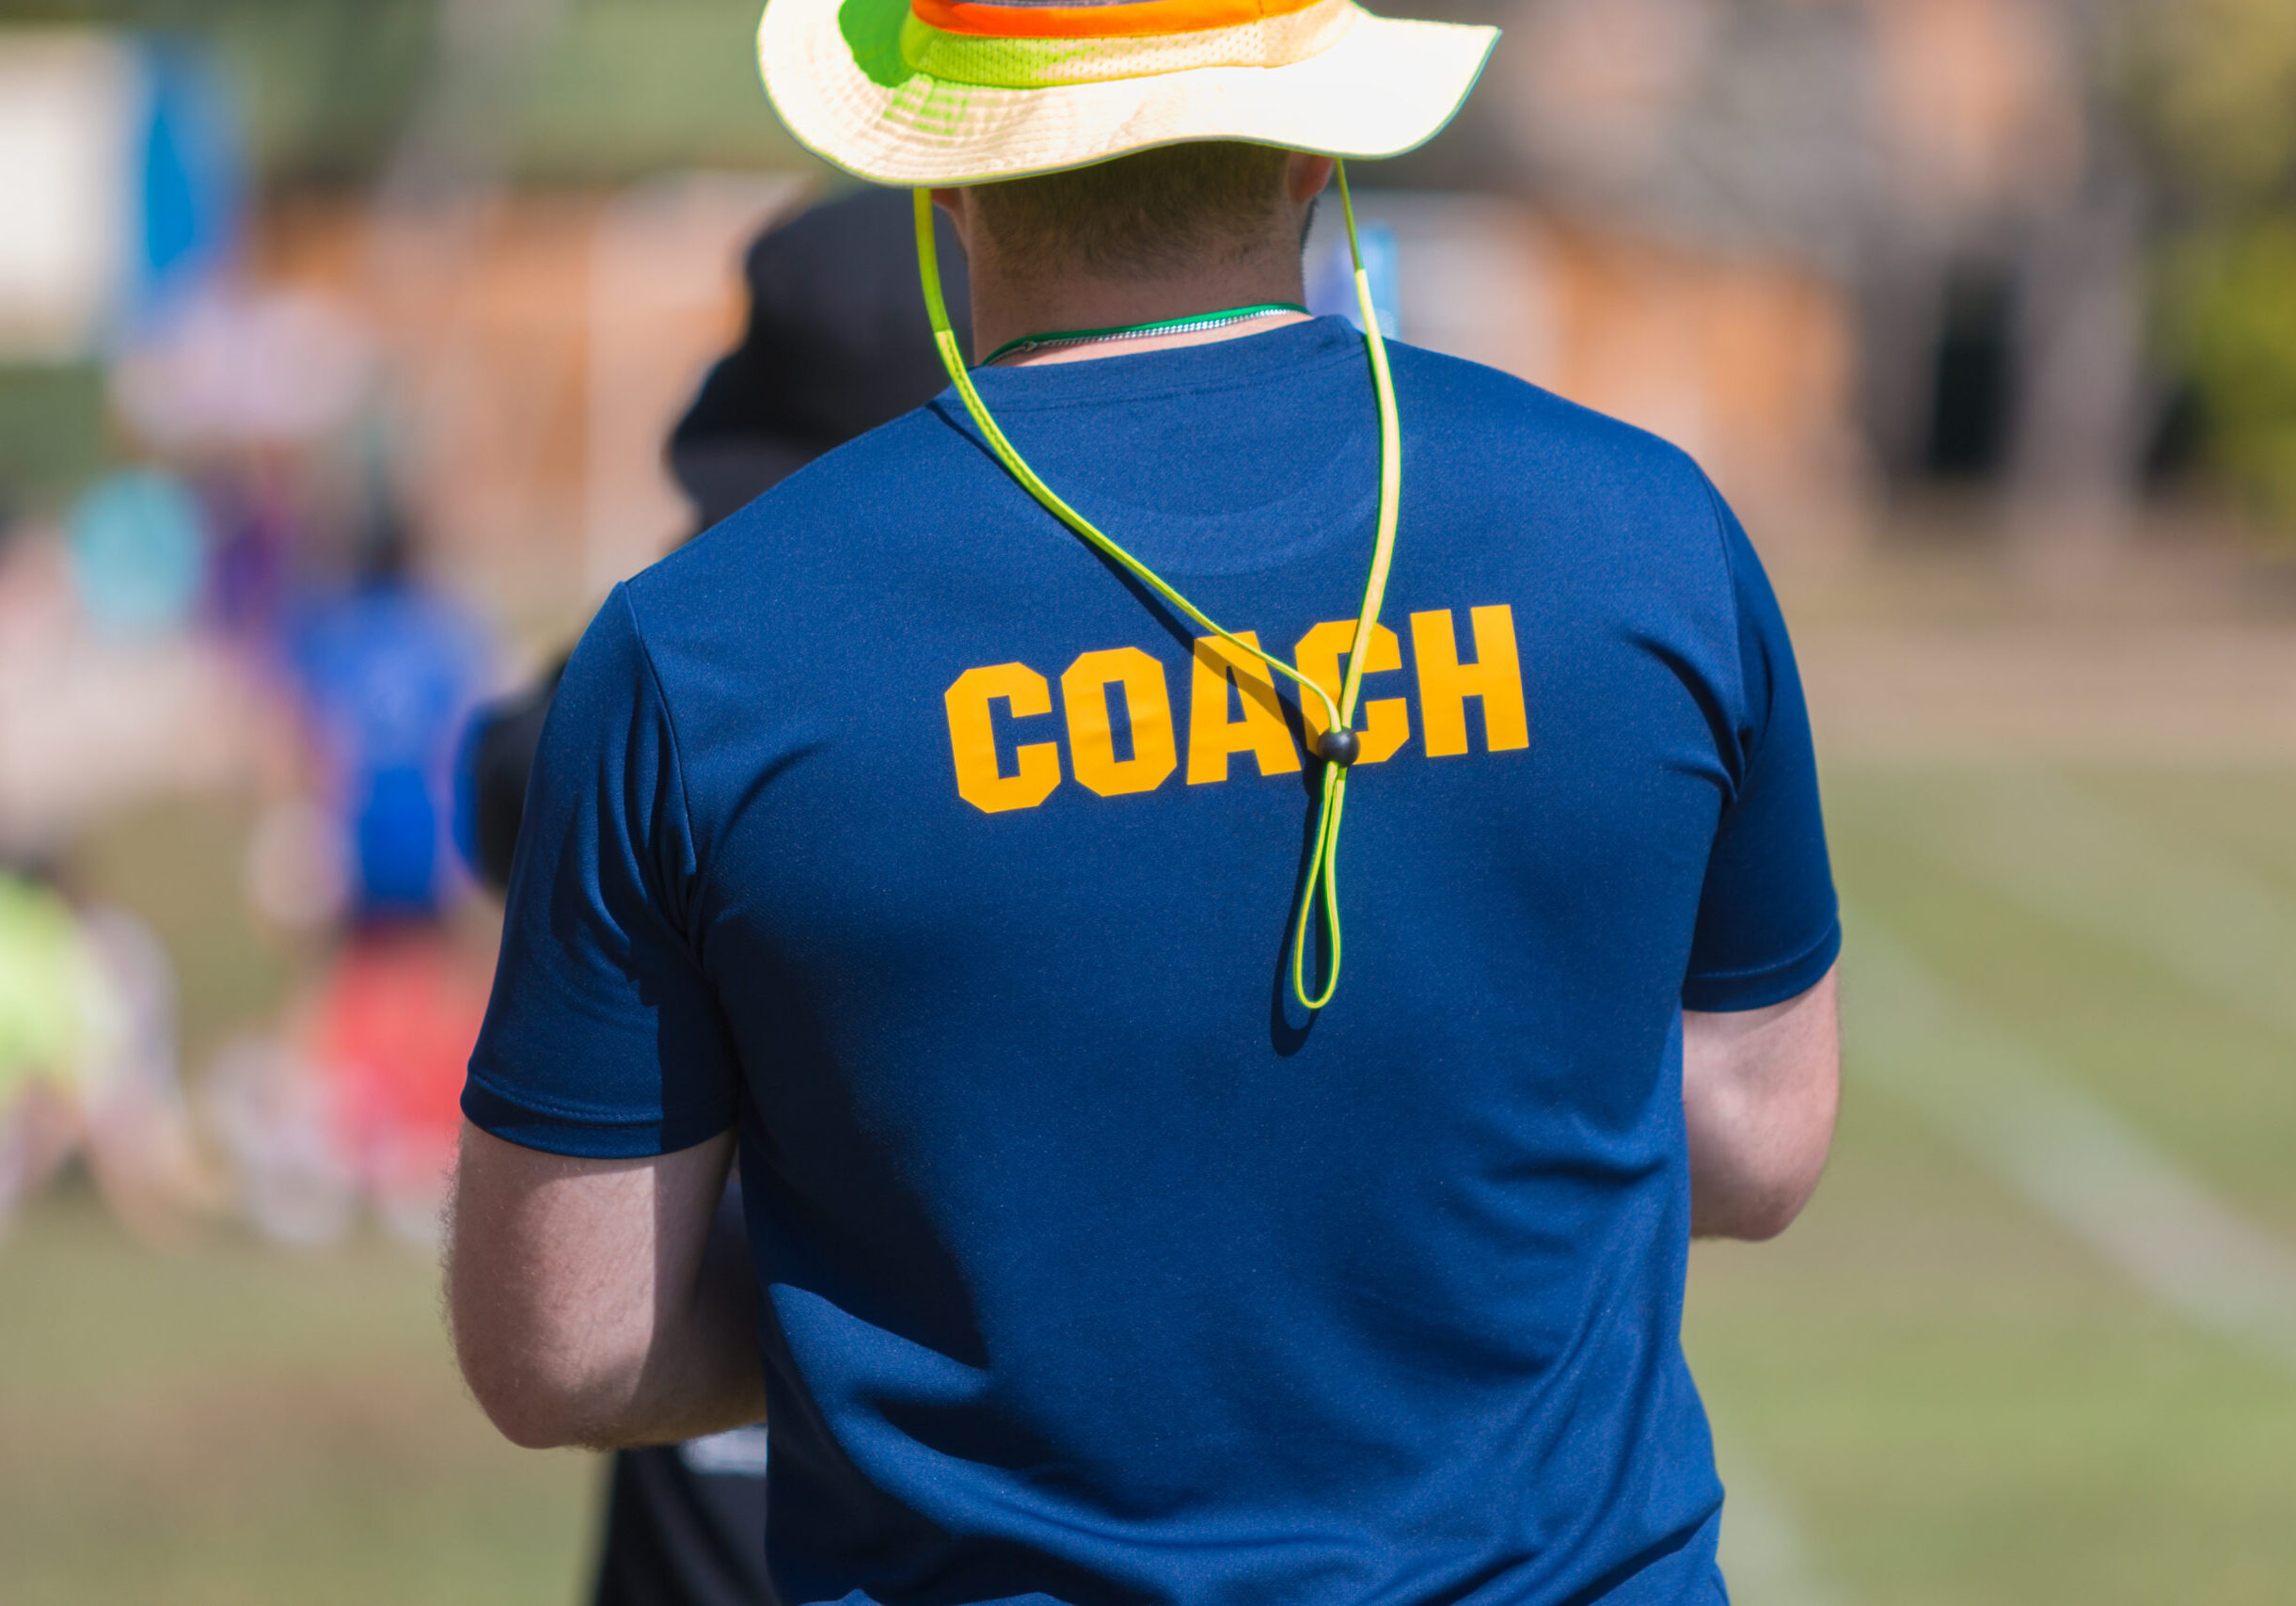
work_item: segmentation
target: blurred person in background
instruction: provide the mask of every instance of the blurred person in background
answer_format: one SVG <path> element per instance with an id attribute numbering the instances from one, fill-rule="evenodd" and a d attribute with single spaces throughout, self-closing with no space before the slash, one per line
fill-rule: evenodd
<path id="1" fill-rule="evenodd" d="M 198 607 L 208 583 L 212 547 L 200 501 L 181 478 L 160 467 L 145 466 L 104 473 L 71 501 L 60 520 L 20 520 L 0 543 L 0 854 L 40 861 L 60 861 L 90 823 L 156 795 L 226 786 L 237 778 L 246 751 L 244 683 L 205 630 Z"/>
<path id="2" fill-rule="evenodd" d="M 451 845 L 453 750 L 461 729 L 486 686 L 492 653 L 486 634 L 467 609 L 417 573 L 410 533 L 380 496 L 355 548 L 353 575 L 347 589 L 311 600 L 291 626 L 287 648 L 326 799 L 342 822 L 349 853 L 349 920 L 357 930 L 435 921 L 450 905 L 460 884 Z"/>
<path id="3" fill-rule="evenodd" d="M 348 592 L 313 607 L 293 626 L 289 650 L 323 777 L 323 793 L 348 851 L 342 944 L 312 1004 L 307 1049 L 332 1087 L 337 1119 L 357 1185 L 389 1225 L 425 1242 L 435 1233 L 441 1182 L 451 1154 L 456 1073 L 483 1009 L 484 969 L 459 951 L 445 921 L 464 884 L 451 848 L 454 744 L 490 674 L 491 646 L 471 612 L 416 573 L 410 533 L 378 495 Z"/>
<path id="4" fill-rule="evenodd" d="M 21 875 L 0 872 L 0 1222 L 44 1184 L 69 1145 L 68 1118 L 54 1089 L 68 1088 L 80 1053 L 79 969 L 72 918 L 61 900 Z"/>
<path id="5" fill-rule="evenodd" d="M 84 614 L 98 634 L 116 640 L 162 637 L 181 630 L 191 622 L 207 582 L 208 560 L 205 515 L 192 488 L 172 472 L 150 468 L 119 471 L 102 478 L 77 500 L 70 517 L 68 541 L 72 578 Z"/>
<path id="6" fill-rule="evenodd" d="M 122 910 L 70 902 L 47 874 L 0 867 L 0 1225 L 76 1153 L 121 1222 L 147 1239 L 168 1241 L 218 1201 L 215 1183 L 196 1153 L 178 1069 L 173 973 L 149 928 Z"/>
<path id="7" fill-rule="evenodd" d="M 107 474 L 79 498 L 58 532 L 0 516 L 0 1220 L 78 1156 L 116 1216 L 142 1237 L 167 1241 L 219 1201 L 194 1143 L 179 1070 L 174 972 L 156 937 L 129 912 L 78 896 L 65 867 L 87 823 L 181 771 L 173 762 L 198 742 L 217 692 L 184 634 L 202 586 L 206 542 L 196 501 L 177 479 L 153 469 Z"/>
<path id="8" fill-rule="evenodd" d="M 775 0 L 761 48 L 770 95 L 797 136 L 879 183 L 932 185 L 969 247 L 975 346 L 990 354 L 958 393 L 851 443 L 614 593 L 569 662 L 535 761 L 489 1019 L 472 1060 L 448 1285 L 459 1354 L 478 1399 L 518 1443 L 639 1444 L 771 1416 L 770 1571 L 789 1600 L 1715 1600 L 1721 1487 L 1678 1333 L 1690 1235 L 1769 1236 L 1809 1196 L 1832 1127 L 1835 917 L 1808 730 L 1782 625 L 1750 544 L 1701 472 L 1676 450 L 1485 369 L 1396 346 L 1302 310 L 1300 238 L 1338 151 L 1388 155 L 1432 137 L 1465 98 L 1495 34 L 1356 13 L 1101 18 L 1083 48 L 1021 8 L 969 7 L 962 34 L 824 0 Z M 1269 675 L 1328 682 L 1223 630 L 1046 490 L 1020 453 L 1220 609 L 1311 646 L 1354 644 L 1345 706 L 1298 732 Z M 1271 962 L 1307 924 L 1347 771 L 1368 761 L 1351 907 L 1360 944 L 1338 1009 Z M 1377 696 L 1353 728 L 1360 676 L 1401 674 L 1401 646 L 1376 632 L 1398 513 L 1397 450 L 1414 475 L 1393 602 L 1410 621 L 1418 698 Z M 755 1286 L 710 1230 L 739 1153 Z M 1168 687 L 1175 665 L 1195 689 L 1182 786 Z M 1045 675 L 1064 673 L 1065 742 Z M 1362 620 L 1315 623 L 1366 595 Z"/>
<path id="9" fill-rule="evenodd" d="M 250 867 L 259 906 L 289 929 L 334 929 L 338 937 L 316 982 L 294 1001 L 276 1040 L 239 1043 L 220 1059 L 207 1098 L 213 1121 L 238 1163 L 245 1206 L 266 1231 L 292 1241 L 319 1241 L 343 1231 L 361 1203 L 402 1237 L 431 1243 L 454 1141 L 460 1067 L 483 1010 L 485 962 L 454 928 L 451 914 L 467 886 L 452 848 L 455 742 L 492 675 L 492 644 L 472 612 L 418 572 L 411 535 L 384 494 L 374 493 L 353 551 L 349 581 L 288 610 L 280 645 L 302 755 L 301 791 L 265 810 Z"/>
<path id="10" fill-rule="evenodd" d="M 744 259 L 749 311 L 740 345 L 714 365 L 666 446 L 671 468 L 704 529 L 715 524 L 826 451 L 928 402 L 946 383 L 909 259 L 914 218 L 906 196 L 872 188 L 824 201 L 760 234 Z M 594 1597 L 596 1606 L 754 1606 L 776 1599 L 765 1565 L 766 1431 L 754 1424 L 677 1445 L 620 1451 L 613 1455 Z M 563 660 L 526 690 L 479 711 L 462 750 L 458 835 L 479 878 L 499 894 L 509 885 L 530 770 Z M 953 230 L 939 224 L 956 316 L 968 316 L 962 257 Z M 717 1229 L 732 1247 L 743 1237 L 737 1181 L 730 1185 Z"/>

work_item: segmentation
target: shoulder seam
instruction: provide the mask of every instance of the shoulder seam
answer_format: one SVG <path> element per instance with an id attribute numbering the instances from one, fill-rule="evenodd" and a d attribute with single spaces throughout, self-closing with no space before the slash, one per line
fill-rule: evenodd
<path id="1" fill-rule="evenodd" d="M 1739 586 L 1740 580 L 1728 534 L 1728 516 L 1718 488 L 1701 465 L 1684 453 L 1685 458 L 1704 491 L 1729 605 L 1729 617 L 1739 676 L 1738 693 L 1742 712 L 1750 719 L 1750 677 L 1746 658 L 1747 634 Z M 1758 742 L 1743 754 L 1742 771 L 1750 774 L 1758 753 Z M 1732 798 L 1731 806 L 1734 808 L 1736 798 Z"/>
<path id="2" fill-rule="evenodd" d="M 635 606 L 629 583 L 625 580 L 615 587 L 657 701 L 660 707 L 677 768 L 678 804 L 697 862 L 693 891 L 696 901 L 707 889 L 711 866 L 702 863 L 702 843 L 691 813 L 688 765 L 674 710 L 669 698 Z M 688 946 L 693 946 L 690 918 L 693 912 L 690 902 L 680 922 Z"/>

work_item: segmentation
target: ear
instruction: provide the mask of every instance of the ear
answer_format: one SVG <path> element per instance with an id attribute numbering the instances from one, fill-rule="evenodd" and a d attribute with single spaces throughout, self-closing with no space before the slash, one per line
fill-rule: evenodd
<path id="1" fill-rule="evenodd" d="M 1287 198 L 1296 206 L 1306 206 L 1323 191 L 1330 182 L 1336 167 L 1335 159 L 1329 156 L 1300 151 L 1290 152 L 1285 174 Z"/>
<path id="2" fill-rule="evenodd" d="M 929 193 L 933 204 L 948 216 L 968 256 L 973 255 L 972 227 L 975 216 L 971 206 L 972 191 L 967 187 L 943 187 L 931 189 Z"/>

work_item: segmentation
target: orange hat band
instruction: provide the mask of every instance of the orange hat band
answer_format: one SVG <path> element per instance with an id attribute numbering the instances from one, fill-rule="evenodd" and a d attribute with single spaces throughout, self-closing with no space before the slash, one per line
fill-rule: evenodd
<path id="1" fill-rule="evenodd" d="M 1277 68 L 1306 60 L 1336 44 L 1363 14 L 1351 0 L 1147 0 L 1098 8 L 1029 8 L 969 4 L 966 0 L 912 0 L 898 40 L 901 56 L 910 70 L 945 84 L 1021 89 L 1132 79 L 1216 68 Z M 928 18 L 951 11 L 1045 17 L 1103 16 L 1109 13 L 1179 15 L 1246 14 L 1244 22 L 1169 33 L 1133 34 L 991 36 L 942 28 Z M 1291 6 L 1289 10 L 1267 10 L 1266 4 Z"/>
<path id="2" fill-rule="evenodd" d="M 1169 36 L 1242 26 L 1307 9 L 1317 0 L 1118 0 L 1115 3 L 1085 6 L 987 4 L 977 0 L 910 0 L 911 14 L 919 21 L 942 32 L 990 39 L 1093 39 Z"/>

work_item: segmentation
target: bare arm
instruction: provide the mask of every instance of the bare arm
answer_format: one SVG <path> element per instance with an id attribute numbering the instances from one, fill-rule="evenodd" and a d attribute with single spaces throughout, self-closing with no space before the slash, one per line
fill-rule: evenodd
<path id="1" fill-rule="evenodd" d="M 712 1231 L 736 1144 L 731 1132 L 679 1153 L 641 1160 L 589 1160 L 543 1153 L 499 1140 L 465 1122 L 449 1240 L 447 1295 L 458 1360 L 476 1398 L 503 1434 L 520 1446 L 612 1448 L 676 1440 L 758 1421 L 766 1414 L 756 1337 L 753 1275 L 740 1248 L 713 1242 Z"/>
<path id="2" fill-rule="evenodd" d="M 1816 1185 L 1829 1147 L 1839 1102 L 1839 1025 L 1836 972 L 1831 970 L 1816 985 L 1787 1002 L 1744 1012 L 1684 1012 L 1684 1100 L 1689 1144 L 1693 1234 L 1761 1240 L 1775 1236 L 1795 1219 Z"/>

